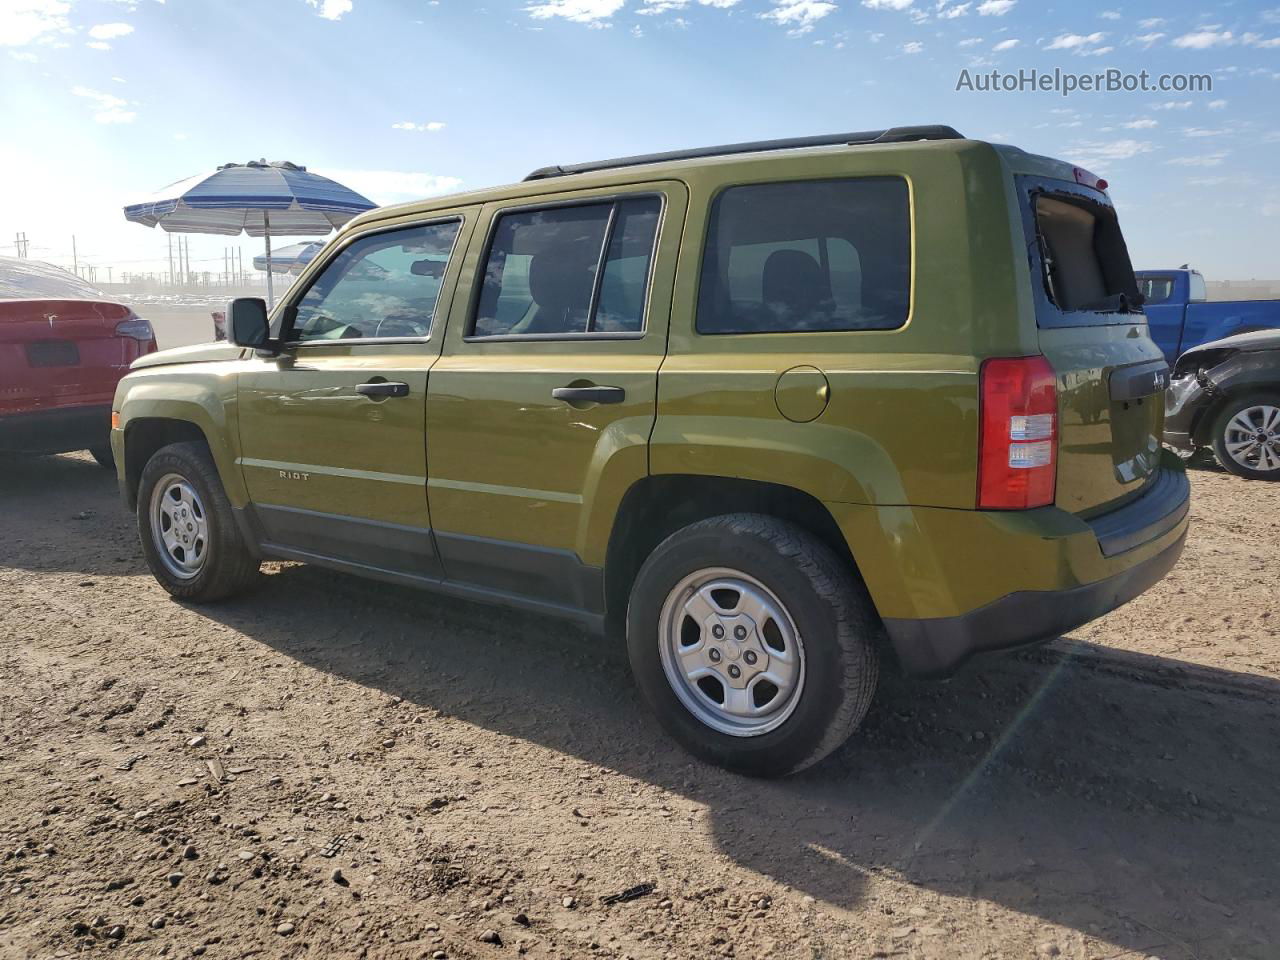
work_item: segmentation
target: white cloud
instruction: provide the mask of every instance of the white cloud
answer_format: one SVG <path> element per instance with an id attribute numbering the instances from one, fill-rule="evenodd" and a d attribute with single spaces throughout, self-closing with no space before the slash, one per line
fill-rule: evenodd
<path id="1" fill-rule="evenodd" d="M 1174 46 L 1186 49 L 1207 49 L 1217 46 L 1231 45 L 1234 41 L 1233 34 L 1229 31 L 1218 31 L 1214 28 L 1207 28 L 1198 31 L 1194 31 L 1175 38 L 1172 42 Z"/>
<path id="2" fill-rule="evenodd" d="M 1261 34 L 1245 32 L 1240 40 L 1246 45 L 1261 48 L 1275 48 L 1280 47 L 1280 37 L 1264 38 Z"/>
<path id="3" fill-rule="evenodd" d="M 402 121 L 391 124 L 392 129 L 408 131 L 427 132 L 437 132 L 445 128 L 446 123 L 438 121 L 432 121 L 424 123 L 416 123 L 409 121 Z"/>
<path id="4" fill-rule="evenodd" d="M 101 41 L 91 41 L 86 43 L 86 47 L 97 50 L 106 51 L 111 49 L 111 44 Z"/>
<path id="5" fill-rule="evenodd" d="M 1214 153 L 1172 158 L 1164 162 L 1170 165 L 1192 167 L 1213 167 L 1220 166 L 1229 154 L 1225 151 Z"/>
<path id="6" fill-rule="evenodd" d="M 38 40 L 47 41 L 54 34 L 70 31 L 67 15 L 71 6 L 69 0 L 3 0 L 0 4 L 0 46 L 23 46 Z"/>
<path id="7" fill-rule="evenodd" d="M 699 5 L 722 9 L 726 9 L 737 5 L 742 0 L 642 0 L 643 6 L 635 12 L 642 15 L 652 15 L 665 13 L 670 11 L 686 9 L 692 1 Z"/>
<path id="8" fill-rule="evenodd" d="M 1013 49 L 1019 45 L 1020 41 L 1012 38 L 1000 42 L 994 45 L 993 50 L 997 52 L 1001 52 Z"/>
<path id="9" fill-rule="evenodd" d="M 136 112 L 125 108 L 130 106 L 129 102 L 113 95 L 82 86 L 74 86 L 70 92 L 75 96 L 87 99 L 96 104 L 97 109 L 93 118 L 98 124 L 118 124 L 129 123 L 136 119 Z"/>
<path id="10" fill-rule="evenodd" d="M 1212 129 L 1189 127 L 1182 130 L 1183 135 L 1190 138 L 1201 138 L 1214 137 L 1223 135 L 1226 131 Z"/>
<path id="11" fill-rule="evenodd" d="M 939 5 L 937 16 L 940 20 L 955 19 L 967 15 L 971 5 L 970 1 L 969 2 L 953 5 L 948 5 L 944 3 Z"/>
<path id="12" fill-rule="evenodd" d="M 1274 23 L 1280 24 L 1280 7 L 1279 7 L 1261 11 L 1260 15 L 1265 22 Z"/>
<path id="13" fill-rule="evenodd" d="M 310 6 L 317 9 L 320 16 L 325 19 L 336 21 L 353 9 L 353 0 L 305 0 Z"/>
<path id="14" fill-rule="evenodd" d="M 1143 129 L 1149 129 L 1157 127 L 1159 124 L 1157 120 L 1150 118 L 1142 118 L 1121 124 L 1124 128 L 1136 130 Z"/>
<path id="15" fill-rule="evenodd" d="M 924 48 L 923 42 L 915 41 L 911 41 L 904 44 L 901 49 L 904 54 L 918 54 L 923 52 Z"/>
<path id="16" fill-rule="evenodd" d="M 1228 105 L 1228 101 L 1224 99 L 1219 99 L 1208 102 L 1207 107 L 1212 110 L 1218 110 L 1223 109 Z"/>
<path id="17" fill-rule="evenodd" d="M 1067 150 L 1066 154 L 1089 168 L 1095 165 L 1119 162 L 1150 152 L 1155 148 L 1149 142 L 1129 139 L 1078 143 Z"/>
<path id="18" fill-rule="evenodd" d="M 534 3 L 524 8 L 533 19 L 547 19 L 559 17 L 575 22 L 591 24 L 606 20 L 623 7 L 625 0 L 545 0 L 542 2 Z"/>
<path id="19" fill-rule="evenodd" d="M 912 6 L 914 0 L 863 0 L 862 5 L 869 9 L 902 11 Z"/>
<path id="20" fill-rule="evenodd" d="M 1045 49 L 1052 50 L 1070 50 L 1078 52 L 1084 51 L 1088 48 L 1101 43 L 1107 34 L 1100 32 L 1096 32 L 1088 35 L 1066 34 L 1057 36 Z"/>
<path id="21" fill-rule="evenodd" d="M 1152 32 L 1134 36 L 1131 42 L 1142 45 L 1143 49 L 1150 49 L 1153 45 L 1166 36 L 1164 32 Z"/>
<path id="22" fill-rule="evenodd" d="M 94 25 L 88 32 L 89 36 L 95 40 L 106 41 L 118 38 L 132 33 L 134 29 L 131 24 L 117 22 Z"/>
<path id="23" fill-rule="evenodd" d="M 960 42 L 956 45 L 961 48 L 966 48 L 975 46 L 980 44 L 983 42 L 983 38 L 979 37 L 972 37 L 959 41 Z"/>
<path id="24" fill-rule="evenodd" d="M 454 191 L 464 182 L 460 178 L 408 171 L 380 170 L 335 170 L 328 169 L 316 171 L 341 183 L 381 204 L 402 202 Z"/>
<path id="25" fill-rule="evenodd" d="M 1155 17 L 1141 20 L 1139 23 L 1140 28 L 1149 30 L 1160 26 L 1165 23 L 1164 18 Z"/>
<path id="26" fill-rule="evenodd" d="M 978 13 L 983 16 L 1002 16 L 1008 13 L 1016 4 L 1018 0 L 984 0 L 977 8 Z"/>
<path id="27" fill-rule="evenodd" d="M 1166 101 L 1162 103 L 1154 105 L 1154 109 L 1159 110 L 1183 110 L 1188 109 L 1193 105 L 1193 101 L 1187 100 L 1183 101 Z"/>
<path id="28" fill-rule="evenodd" d="M 1111 10 L 1103 11 L 1098 15 L 1103 19 L 1116 21 L 1121 19 L 1121 14 L 1119 11 Z"/>
<path id="29" fill-rule="evenodd" d="M 780 25 L 789 27 L 791 35 L 800 35 L 811 31 L 816 23 L 837 9 L 837 4 L 828 0 L 774 0 L 774 9 L 758 15 L 761 19 L 770 20 Z"/>

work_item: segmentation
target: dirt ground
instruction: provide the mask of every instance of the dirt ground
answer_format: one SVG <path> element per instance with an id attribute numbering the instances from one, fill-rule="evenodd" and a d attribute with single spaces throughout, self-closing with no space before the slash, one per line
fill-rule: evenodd
<path id="1" fill-rule="evenodd" d="M 886 677 L 865 728 L 831 759 L 793 780 L 758 783 L 692 762 L 643 713 L 620 653 L 561 624 L 293 565 L 270 565 L 261 589 L 240 600 L 202 609 L 171 602 L 145 571 L 132 523 L 117 501 L 112 477 L 81 455 L 0 462 L 0 957 L 45 957 L 114 951 L 119 957 L 632 958 L 1280 958 L 1280 488 L 1203 469 L 1194 473 L 1194 526 L 1183 561 L 1163 584 L 1127 607 L 1053 645 L 975 662 L 949 684 Z M 642 883 L 653 891 L 614 905 L 604 898 Z"/>

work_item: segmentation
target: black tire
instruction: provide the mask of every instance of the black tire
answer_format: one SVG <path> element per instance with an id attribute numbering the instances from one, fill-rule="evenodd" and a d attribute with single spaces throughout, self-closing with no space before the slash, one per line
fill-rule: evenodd
<path id="1" fill-rule="evenodd" d="M 628 607 L 627 642 L 630 664 L 641 693 L 666 731 L 696 757 L 744 774 L 769 777 L 789 775 L 818 762 L 842 744 L 860 724 L 872 700 L 878 676 L 878 649 L 884 628 L 858 575 L 825 545 L 799 527 L 770 516 L 743 513 L 717 517 L 691 524 L 668 537 L 646 560 L 636 578 Z M 749 575 L 772 592 L 792 619 L 802 641 L 805 669 L 790 715 L 774 729 L 747 737 L 718 731 L 698 718 L 679 698 L 662 665 L 662 610 L 669 594 L 686 578 L 704 569 L 726 567 Z"/>
<path id="2" fill-rule="evenodd" d="M 109 442 L 100 445 L 88 448 L 91 455 L 98 465 L 107 470 L 114 471 L 116 467 L 113 451 Z"/>
<path id="3" fill-rule="evenodd" d="M 137 501 L 137 517 L 140 539 L 148 565 L 158 582 L 175 598 L 198 603 L 221 600 L 241 592 L 251 585 L 259 574 L 260 562 L 244 542 L 208 449 L 200 442 L 183 442 L 165 446 L 155 453 L 142 470 Z M 208 528 L 208 541 L 203 565 L 193 577 L 185 579 L 174 574 L 165 564 L 153 537 L 151 516 L 152 498 L 157 483 L 170 474 L 176 474 L 190 484 L 199 496 Z"/>
<path id="4" fill-rule="evenodd" d="M 1280 408 L 1280 390 L 1262 390 L 1231 397 L 1223 404 L 1213 421 L 1211 438 L 1213 451 L 1220 465 L 1226 470 L 1236 475 L 1250 479 L 1280 481 L 1280 466 L 1269 470 L 1252 468 L 1235 460 L 1226 449 L 1228 425 L 1237 415 L 1251 407 L 1265 405 Z M 1272 430 L 1275 435 L 1270 447 L 1270 454 L 1280 459 L 1280 428 Z"/>

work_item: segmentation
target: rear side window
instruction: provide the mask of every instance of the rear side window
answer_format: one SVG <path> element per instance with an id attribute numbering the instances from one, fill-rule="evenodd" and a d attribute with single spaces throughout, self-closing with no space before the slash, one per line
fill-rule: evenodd
<path id="1" fill-rule="evenodd" d="M 905 180 L 895 177 L 821 181 L 800 181 L 731 187 L 718 194 L 712 208 L 701 276 L 696 328 L 702 334 L 876 330 L 894 329 L 905 324 L 909 310 L 911 261 L 909 197 Z"/>
<path id="2" fill-rule="evenodd" d="M 1207 291 L 1206 284 L 1202 275 L 1198 273 L 1193 272 L 1189 274 L 1189 302 L 1203 302 L 1207 300 Z"/>
<path id="3" fill-rule="evenodd" d="M 471 333 L 472 337 L 539 335 L 638 333 L 643 330 L 645 300 L 661 204 L 659 197 L 638 197 L 616 201 L 513 212 L 499 216 L 485 263 L 483 285 Z"/>
<path id="4" fill-rule="evenodd" d="M 1112 314 L 1136 311 L 1138 290 L 1123 237 L 1113 207 L 1076 194 L 1049 195 L 1035 194 L 1033 201 L 1034 223 L 1045 292 L 1050 302 L 1062 314 Z"/>

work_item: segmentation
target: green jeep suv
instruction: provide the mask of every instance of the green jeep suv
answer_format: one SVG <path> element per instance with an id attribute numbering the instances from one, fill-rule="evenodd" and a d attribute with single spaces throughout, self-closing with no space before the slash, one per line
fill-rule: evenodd
<path id="1" fill-rule="evenodd" d="M 1178 559 L 1186 535 L 1189 486 L 1176 458 L 1160 449 L 1166 364 L 1149 336 L 1130 262 L 1105 182 L 1072 165 L 964 137 L 943 126 L 717 147 L 538 170 L 520 184 L 374 210 L 353 220 L 317 256 L 270 317 L 260 299 L 231 303 L 228 342 L 162 352 L 137 361 L 115 396 L 112 439 L 121 485 L 153 574 L 175 598 L 214 602 L 250 585 L 264 559 L 298 561 L 563 617 L 625 642 L 641 694 L 670 733 L 697 756 L 748 773 L 779 776 L 811 765 L 840 745 L 864 718 L 885 655 L 913 674 L 946 675 L 974 653 L 1050 638 L 1111 610 L 1155 584 Z"/>

